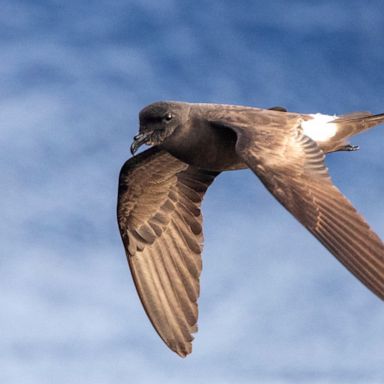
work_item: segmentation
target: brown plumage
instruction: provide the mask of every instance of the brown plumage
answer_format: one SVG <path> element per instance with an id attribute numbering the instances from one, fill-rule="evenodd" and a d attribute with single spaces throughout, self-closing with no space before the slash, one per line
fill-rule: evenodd
<path id="1" fill-rule="evenodd" d="M 351 272 L 377 296 L 384 300 L 384 244 L 349 202 L 333 184 L 324 163 L 324 154 L 333 151 L 357 149 L 346 142 L 349 137 L 375 125 L 384 124 L 384 116 L 361 112 L 339 117 L 291 113 L 280 107 L 265 109 L 227 105 L 158 102 L 145 107 L 140 114 L 140 131 L 131 147 L 133 153 L 144 143 L 154 146 L 127 161 L 120 172 L 117 215 L 120 231 L 135 284 L 145 310 L 154 327 L 166 344 L 182 357 L 191 352 L 192 335 L 197 329 L 197 306 L 203 237 L 200 207 L 205 191 L 220 172 L 233 169 L 250 168 L 284 207 L 290 212 Z"/>
<path id="2" fill-rule="evenodd" d="M 206 190 L 218 173 L 189 167 L 158 147 L 154 147 L 134 157 L 123 166 L 120 177 L 118 218 L 123 241 L 126 246 L 129 265 L 141 300 L 150 320 L 162 339 L 167 343 L 172 350 L 183 356 L 191 352 L 192 333 L 197 332 L 197 301 L 199 294 L 199 278 L 201 270 L 201 253 L 203 241 L 202 230 L 202 219 L 200 208 L 202 198 Z"/>

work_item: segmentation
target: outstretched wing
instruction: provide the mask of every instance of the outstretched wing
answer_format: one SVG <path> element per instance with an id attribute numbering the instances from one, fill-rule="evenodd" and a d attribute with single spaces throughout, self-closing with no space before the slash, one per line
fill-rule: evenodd
<path id="1" fill-rule="evenodd" d="M 384 300 L 384 245 L 380 238 L 371 230 L 369 226 L 352 205 L 333 184 L 324 162 L 324 154 L 315 142 L 303 134 L 300 125 L 300 115 L 281 114 L 272 116 L 273 111 L 259 113 L 259 124 L 256 129 L 243 121 L 237 125 L 232 122 L 227 124 L 223 121 L 214 123 L 228 126 L 236 131 L 238 136 L 236 150 L 239 155 L 262 181 L 267 188 L 282 205 L 302 224 L 352 273 L 364 284 L 380 298 Z"/>
<path id="2" fill-rule="evenodd" d="M 191 352 L 192 333 L 197 332 L 197 320 L 198 314 L 197 301 L 199 294 L 199 278 L 201 270 L 201 254 L 203 242 L 201 204 L 205 192 L 218 173 L 200 170 L 187 165 L 156 146 L 126 161 L 120 172 L 117 210 L 118 222 L 128 261 L 139 296 L 148 316 L 159 335 L 170 348 L 181 356 L 185 356 Z"/>

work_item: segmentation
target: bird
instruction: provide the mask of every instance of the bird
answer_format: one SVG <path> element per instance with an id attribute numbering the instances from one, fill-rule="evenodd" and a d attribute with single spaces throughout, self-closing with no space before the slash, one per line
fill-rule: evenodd
<path id="1" fill-rule="evenodd" d="M 130 149 L 133 156 L 121 168 L 118 187 L 117 218 L 120 233 L 135 286 L 145 311 L 156 331 L 168 347 L 183 358 L 191 353 L 193 336 L 197 332 L 199 285 L 202 262 L 203 235 L 201 205 L 205 192 L 218 175 L 230 170 L 250 169 L 259 178 L 269 192 L 332 254 L 358 279 L 380 299 L 384 300 L 384 243 L 333 183 L 324 162 L 325 154 L 340 151 L 356 151 L 358 147 L 349 143 L 350 137 L 367 129 L 384 123 L 384 114 L 372 114 L 368 112 L 355 112 L 344 115 L 308 114 L 289 112 L 284 107 L 258 108 L 248 106 L 168 101 L 159 101 L 144 107 L 139 114 L 139 132 L 134 138 Z M 138 149 L 145 143 L 149 148 L 137 154 Z"/>

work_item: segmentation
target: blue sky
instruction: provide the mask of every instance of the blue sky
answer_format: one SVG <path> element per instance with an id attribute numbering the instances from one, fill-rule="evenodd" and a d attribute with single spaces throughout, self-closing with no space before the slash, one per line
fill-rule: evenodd
<path id="1" fill-rule="evenodd" d="M 1 91 L 0 96 L 0 170 L 2 177 L 0 207 L 3 218 L 0 224 L 1 254 L 0 379 L 2 383 L 173 383 L 328 383 L 382 383 L 384 379 L 384 305 L 348 273 L 345 269 L 280 207 L 251 173 L 243 170 L 222 175 L 208 191 L 204 204 L 206 245 L 204 252 L 199 327 L 192 356 L 182 360 L 166 349 L 148 322 L 135 292 L 115 222 L 116 187 L 119 168 L 129 156 L 129 144 L 137 129 L 137 112 L 146 104 L 161 99 L 253 105 L 263 107 L 282 105 L 293 111 L 341 114 L 359 110 L 384 112 L 384 49 L 384 6 L 381 0 L 299 1 L 191 1 L 181 0 L 83 1 L 36 1 L 0 0 Z M 359 152 L 332 154 L 327 161 L 334 180 L 383 239 L 384 235 L 383 126 L 352 139 L 362 148 Z"/>

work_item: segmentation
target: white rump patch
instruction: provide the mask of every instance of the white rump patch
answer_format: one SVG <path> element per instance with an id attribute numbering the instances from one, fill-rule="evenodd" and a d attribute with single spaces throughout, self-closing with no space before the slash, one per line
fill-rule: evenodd
<path id="1" fill-rule="evenodd" d="M 301 124 L 304 134 L 309 137 L 313 140 L 317 142 L 322 142 L 326 141 L 336 135 L 337 129 L 337 125 L 333 123 L 329 123 L 337 118 L 337 116 L 331 116 L 318 113 L 316 114 L 311 114 L 312 119 L 307 121 L 303 121 Z"/>

